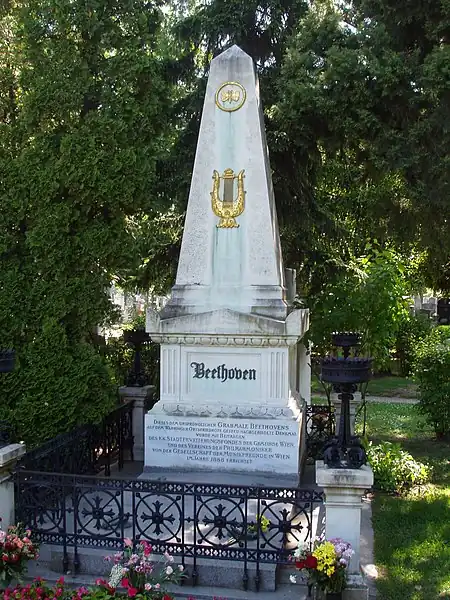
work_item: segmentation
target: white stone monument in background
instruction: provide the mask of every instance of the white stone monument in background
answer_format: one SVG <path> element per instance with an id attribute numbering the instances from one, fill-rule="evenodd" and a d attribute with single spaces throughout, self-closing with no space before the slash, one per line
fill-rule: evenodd
<path id="1" fill-rule="evenodd" d="M 165 469 L 298 475 L 303 453 L 305 424 L 304 401 L 299 390 L 308 395 L 309 367 L 305 348 L 300 341 L 308 328 L 308 311 L 293 308 L 289 303 L 292 293 L 286 288 L 268 154 L 257 79 L 252 59 L 236 45 L 212 60 L 202 116 L 177 275 L 170 300 L 160 313 L 148 309 L 146 330 L 154 341 L 161 344 L 160 399 L 145 417 L 145 470 Z"/>

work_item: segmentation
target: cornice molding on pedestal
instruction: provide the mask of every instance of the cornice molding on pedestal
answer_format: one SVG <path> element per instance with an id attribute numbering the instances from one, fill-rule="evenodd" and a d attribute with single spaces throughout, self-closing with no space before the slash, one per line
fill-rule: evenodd
<path id="1" fill-rule="evenodd" d="M 221 418 L 249 418 L 270 419 L 294 417 L 292 410 L 288 407 L 247 405 L 224 405 L 204 404 L 195 405 L 191 404 L 168 402 L 162 400 L 155 405 L 160 414 L 164 414 L 174 416 L 182 416 L 189 417 L 196 416 L 204 418 L 210 417 Z"/>
<path id="2" fill-rule="evenodd" d="M 164 344 L 174 344 L 191 345 L 214 346 L 254 347 L 279 347 L 294 346 L 299 340 L 298 336 L 269 337 L 263 336 L 259 337 L 255 336 L 235 335 L 208 335 L 202 334 L 196 335 L 190 334 L 170 334 L 150 333 L 150 337 L 155 343 Z"/>

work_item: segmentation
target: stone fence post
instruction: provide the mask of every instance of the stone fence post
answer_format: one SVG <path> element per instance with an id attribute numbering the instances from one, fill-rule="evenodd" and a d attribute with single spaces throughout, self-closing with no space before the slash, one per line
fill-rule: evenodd
<path id="1" fill-rule="evenodd" d="M 6 530 L 8 526 L 15 523 L 15 510 L 14 487 L 12 472 L 19 458 L 25 454 L 26 449 L 24 444 L 16 443 L 18 444 L 10 444 L 0 449 L 0 513 L 2 529 Z"/>
<path id="2" fill-rule="evenodd" d="M 151 385 L 141 387 L 121 386 L 119 392 L 122 402 L 134 401 L 132 420 L 133 426 L 133 448 L 134 460 L 139 461 L 144 461 L 144 424 L 145 420 L 146 406 L 155 393 L 156 387 Z"/>
<path id="3" fill-rule="evenodd" d="M 358 469 L 330 468 L 324 465 L 324 461 L 316 461 L 316 483 L 323 488 L 325 495 L 325 535 L 327 539 L 339 537 L 350 543 L 354 551 L 349 567 L 349 585 L 344 594 L 344 600 L 350 599 L 362 599 L 368 597 L 368 591 L 361 576 L 360 565 L 360 550 L 362 498 L 367 490 L 373 486 L 373 471 L 369 465 L 365 465 Z"/>

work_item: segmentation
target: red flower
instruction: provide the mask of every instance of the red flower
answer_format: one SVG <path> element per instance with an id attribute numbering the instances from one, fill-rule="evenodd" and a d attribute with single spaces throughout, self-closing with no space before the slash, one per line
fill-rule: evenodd
<path id="1" fill-rule="evenodd" d="M 297 568 L 297 569 L 301 570 L 305 568 L 306 568 L 306 564 L 304 560 L 299 561 L 297 560 L 296 559 L 295 564 Z"/>
<path id="2" fill-rule="evenodd" d="M 128 587 L 128 597 L 132 598 L 136 596 L 138 592 L 138 590 L 136 588 L 132 587 Z"/>
<path id="3" fill-rule="evenodd" d="M 121 585 L 126 588 L 129 588 L 130 586 L 130 584 L 129 579 L 125 578 L 123 578 L 121 582 Z"/>
<path id="4" fill-rule="evenodd" d="M 163 600 L 173 600 L 173 599 L 170 595 L 166 594 L 165 594 L 162 599 Z"/>
<path id="5" fill-rule="evenodd" d="M 305 564 L 306 568 L 310 569 L 314 569 L 316 568 L 318 563 L 317 558 L 312 555 L 308 555 L 305 561 Z"/>
<path id="6" fill-rule="evenodd" d="M 152 547 L 148 542 L 144 541 L 143 540 L 142 544 L 144 551 L 144 556 L 149 556 L 152 550 Z"/>

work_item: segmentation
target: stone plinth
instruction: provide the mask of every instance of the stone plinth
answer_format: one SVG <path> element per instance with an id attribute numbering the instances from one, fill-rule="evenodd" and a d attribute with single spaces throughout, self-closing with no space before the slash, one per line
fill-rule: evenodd
<path id="1" fill-rule="evenodd" d="M 349 566 L 349 574 L 360 575 L 360 546 L 361 524 L 362 498 L 368 489 L 369 491 L 373 484 L 373 472 L 370 466 L 365 465 L 359 469 L 346 469 L 330 468 L 324 465 L 323 461 L 316 461 L 316 483 L 324 489 L 326 499 L 325 503 L 326 513 L 325 523 L 326 527 L 326 539 L 339 537 L 351 543 L 354 553 Z"/>
<path id="2" fill-rule="evenodd" d="M 137 461 L 143 461 L 145 452 L 145 440 L 144 425 L 146 409 L 147 404 L 155 393 L 155 386 L 150 385 L 142 387 L 126 386 L 119 387 L 119 394 L 123 402 L 129 401 L 133 401 L 132 427 L 133 439 L 133 458 Z"/>
<path id="3" fill-rule="evenodd" d="M 14 524 L 15 520 L 14 515 L 14 485 L 11 473 L 19 458 L 24 455 L 26 450 L 24 444 L 10 444 L 0 449 L 0 517 L 2 520 L 2 527 L 4 530 L 10 525 Z"/>

